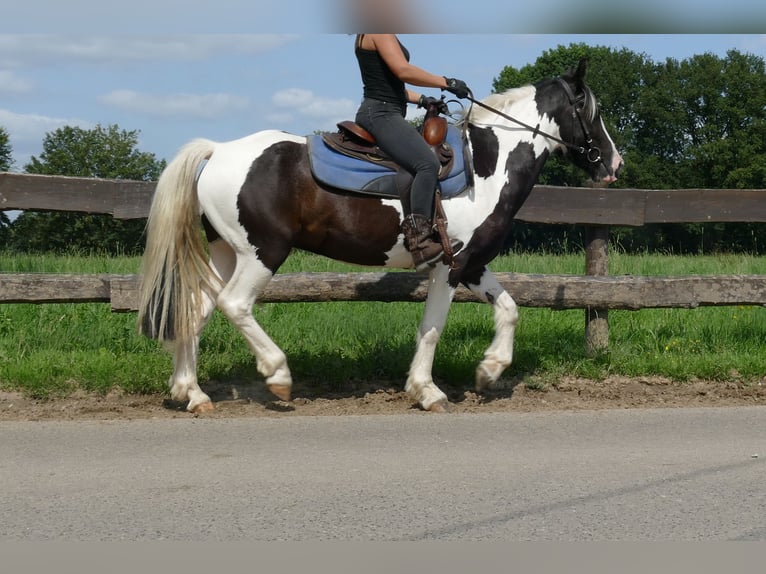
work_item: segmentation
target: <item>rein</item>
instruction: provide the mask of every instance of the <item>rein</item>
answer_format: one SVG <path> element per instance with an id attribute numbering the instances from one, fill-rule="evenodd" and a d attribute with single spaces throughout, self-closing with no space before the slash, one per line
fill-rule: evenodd
<path id="1" fill-rule="evenodd" d="M 516 124 L 521 126 L 529 131 L 533 132 L 533 137 L 539 134 L 546 138 L 561 144 L 577 153 L 584 154 L 590 163 L 597 163 L 602 161 L 600 149 L 592 144 L 593 140 L 581 117 L 580 112 L 576 105 L 576 99 L 569 86 L 563 79 L 558 78 L 559 82 L 565 90 L 570 103 L 573 107 L 573 114 L 578 120 L 585 137 L 588 147 L 579 146 L 565 141 L 557 137 L 540 130 L 538 125 L 534 127 L 474 98 L 473 93 L 469 91 L 469 95 L 467 98 L 470 102 Z M 470 117 L 470 109 L 467 116 Z"/>

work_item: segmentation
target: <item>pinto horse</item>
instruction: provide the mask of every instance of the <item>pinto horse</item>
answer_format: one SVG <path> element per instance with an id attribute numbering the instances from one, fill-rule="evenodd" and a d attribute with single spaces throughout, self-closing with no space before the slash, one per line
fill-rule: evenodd
<path id="1" fill-rule="evenodd" d="M 400 227 L 404 214 L 399 200 L 345 192 L 319 183 L 311 173 L 305 138 L 278 131 L 265 131 L 222 144 L 200 138 L 185 145 L 162 173 L 157 185 L 147 226 L 147 244 L 143 263 L 138 322 L 141 333 L 172 345 L 174 369 L 169 381 L 171 398 L 187 404 L 189 412 L 202 412 L 214 408 L 209 397 L 199 387 L 196 374 L 199 336 L 217 306 L 239 330 L 257 359 L 257 367 L 270 391 L 283 400 L 290 400 L 292 379 L 285 355 L 255 320 L 251 308 L 294 247 L 354 264 L 413 269 L 413 260 L 405 248 Z M 585 60 L 576 69 L 563 76 L 489 96 L 463 117 L 473 184 L 458 195 L 443 201 L 449 236 L 464 243 L 450 265 L 439 263 L 430 270 L 427 298 L 405 390 L 425 411 L 445 411 L 449 400 L 431 379 L 434 354 L 456 289 L 461 283 L 494 308 L 495 335 L 476 371 L 476 389 L 482 391 L 496 382 L 512 360 L 515 326 L 519 317 L 516 303 L 485 266 L 500 253 L 514 217 L 530 193 L 549 155 L 560 151 L 597 181 L 615 182 L 624 163 L 603 123 L 595 97 L 584 81 Z M 208 237 L 207 253 L 200 233 L 200 221 Z"/>

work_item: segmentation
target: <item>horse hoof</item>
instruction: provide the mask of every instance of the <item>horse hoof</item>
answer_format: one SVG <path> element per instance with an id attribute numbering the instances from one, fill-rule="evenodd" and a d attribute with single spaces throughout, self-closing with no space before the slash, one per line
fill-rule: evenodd
<path id="1" fill-rule="evenodd" d="M 215 410 L 215 407 L 211 401 L 207 401 L 202 403 L 201 403 L 190 409 L 192 413 L 197 415 L 211 412 Z"/>
<path id="2" fill-rule="evenodd" d="M 270 392 L 277 396 L 281 401 L 289 402 L 291 398 L 291 386 L 287 385 L 278 385 L 275 384 L 271 385 L 267 385 Z"/>
<path id="3" fill-rule="evenodd" d="M 477 369 L 476 374 L 475 387 L 476 393 L 481 393 L 491 388 L 494 384 L 496 380 L 488 371 L 482 364 Z"/>
<path id="4" fill-rule="evenodd" d="M 449 403 L 447 402 L 437 401 L 430 406 L 427 410 L 433 413 L 445 413 L 449 412 Z"/>

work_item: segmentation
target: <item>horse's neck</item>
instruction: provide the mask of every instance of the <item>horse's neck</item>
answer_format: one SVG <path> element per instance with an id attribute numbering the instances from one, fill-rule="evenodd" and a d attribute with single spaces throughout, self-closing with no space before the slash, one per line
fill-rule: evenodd
<path id="1" fill-rule="evenodd" d="M 559 125 L 554 119 L 546 114 L 541 116 L 534 98 L 526 98 L 512 103 L 506 110 L 506 114 L 516 119 L 526 125 L 514 123 L 504 119 L 500 120 L 497 127 L 498 136 L 506 154 L 517 147 L 521 143 L 528 143 L 533 146 L 536 158 L 542 155 L 544 151 L 551 152 L 557 145 L 555 141 L 546 137 L 542 134 L 548 134 L 557 138 L 560 137 Z"/>
<path id="2" fill-rule="evenodd" d="M 500 217 L 510 220 L 514 217 L 531 191 L 551 151 L 550 140 L 541 135 L 517 125 L 507 122 L 501 125 L 471 124 L 470 132 L 474 165 L 474 181 L 478 200 L 485 204 Z M 517 119 L 534 126 L 540 124 L 540 130 L 549 130 L 557 135 L 558 131 L 557 125 L 547 119 L 536 116 L 536 106 L 524 106 L 519 104 L 512 107 L 509 116 L 515 111 Z"/>
<path id="3" fill-rule="evenodd" d="M 469 131 L 476 174 L 482 178 L 482 172 L 506 170 L 506 159 L 522 144 L 529 144 L 535 158 L 542 156 L 546 151 L 549 155 L 557 143 L 543 134 L 559 137 L 559 128 L 557 123 L 547 115 L 540 116 L 534 100 L 525 99 L 510 104 L 501 111 L 522 123 L 516 123 L 483 110 L 477 121 L 469 121 Z M 487 165 L 489 155 L 496 158 L 496 164 L 492 166 Z"/>

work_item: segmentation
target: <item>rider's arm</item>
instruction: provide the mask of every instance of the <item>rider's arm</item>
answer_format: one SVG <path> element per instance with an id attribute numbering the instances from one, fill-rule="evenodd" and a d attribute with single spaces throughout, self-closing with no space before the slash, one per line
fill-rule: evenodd
<path id="1" fill-rule="evenodd" d="M 395 34 L 368 34 L 364 36 L 369 39 L 394 75 L 403 82 L 416 86 L 436 88 L 445 88 L 447 84 L 444 77 L 435 75 L 409 63 L 405 57 Z M 417 102 L 417 99 L 413 100 L 409 99 L 412 92 L 407 91 L 409 101 Z"/>

